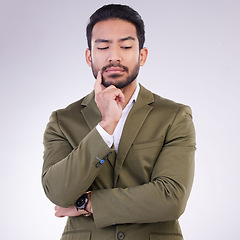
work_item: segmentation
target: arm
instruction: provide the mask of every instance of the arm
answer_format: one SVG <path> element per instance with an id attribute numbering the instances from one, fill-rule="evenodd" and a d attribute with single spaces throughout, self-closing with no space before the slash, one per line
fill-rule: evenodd
<path id="1" fill-rule="evenodd" d="M 47 197 L 55 204 L 62 207 L 68 207 L 75 203 L 75 202 L 81 195 L 87 191 L 98 174 L 102 167 L 97 158 L 103 159 L 110 151 L 110 150 L 101 137 L 95 128 L 90 133 L 86 135 L 74 150 L 62 132 L 56 111 L 51 117 L 44 134 L 44 160 L 42 178 L 42 183 Z"/>
<path id="2" fill-rule="evenodd" d="M 73 149 L 61 130 L 57 113 L 56 111 L 52 116 L 44 134 L 44 145 L 45 149 L 44 154 L 44 161 L 42 179 L 43 186 L 46 194 L 51 201 L 57 205 L 66 208 L 70 206 L 84 193 L 88 190 L 101 170 L 100 160 L 106 157 L 111 151 L 96 129 L 95 128 L 81 140 L 77 148 Z M 95 94 L 96 102 L 102 114 L 102 120 L 100 124 L 108 133 L 112 134 L 122 114 L 122 109 L 120 103 L 124 102 L 124 96 L 121 91 L 113 86 L 111 86 L 106 89 L 101 84 L 101 74 L 99 71 L 95 87 Z"/>
<path id="3" fill-rule="evenodd" d="M 92 206 L 94 218 L 97 227 L 105 227 L 113 224 L 132 223 L 149 223 L 173 220 L 178 219 L 184 210 L 189 196 L 193 181 L 194 167 L 195 137 L 195 133 L 191 116 L 191 110 L 187 107 L 182 107 L 178 112 L 166 135 L 165 142 L 153 169 L 150 182 L 140 186 L 125 188 L 120 188 L 100 190 L 96 190 L 92 192 Z"/>
<path id="4" fill-rule="evenodd" d="M 98 190 L 92 192 L 90 201 L 95 222 L 98 227 L 105 227 L 113 224 L 136 223 L 149 223 L 173 220 L 178 219 L 184 211 L 190 192 L 192 186 L 194 170 L 195 135 L 191 115 L 191 111 L 187 106 L 180 109 L 167 134 L 165 143 L 153 170 L 151 180 L 149 183 L 139 186 L 127 188 L 121 188 Z M 75 209 L 71 213 L 67 212 L 64 216 L 73 216 Z"/>

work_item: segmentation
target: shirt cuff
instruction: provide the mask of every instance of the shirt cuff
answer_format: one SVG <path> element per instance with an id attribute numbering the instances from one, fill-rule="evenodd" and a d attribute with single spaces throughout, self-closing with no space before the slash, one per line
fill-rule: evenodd
<path id="1" fill-rule="evenodd" d="M 110 148 L 112 147 L 113 143 L 113 135 L 108 134 L 100 125 L 99 123 L 96 127 L 96 129 L 99 133 L 105 142 L 108 146 Z"/>

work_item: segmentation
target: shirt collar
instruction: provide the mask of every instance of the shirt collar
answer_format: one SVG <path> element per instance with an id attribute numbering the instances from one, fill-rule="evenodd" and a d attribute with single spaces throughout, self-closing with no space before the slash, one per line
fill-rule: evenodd
<path id="1" fill-rule="evenodd" d="M 140 89 L 140 87 L 138 83 L 137 84 L 136 88 L 130 100 L 131 101 L 129 102 L 134 101 L 134 104 L 136 102 Z"/>
<path id="2" fill-rule="evenodd" d="M 140 87 L 138 83 L 137 84 L 136 89 L 135 90 L 131 98 L 132 99 L 130 99 L 128 104 L 131 104 L 132 102 L 135 103 L 137 99 L 140 89 Z"/>
<path id="3" fill-rule="evenodd" d="M 126 111 L 125 109 L 129 109 L 128 108 L 133 106 L 137 99 L 138 95 L 140 91 L 140 87 L 138 83 L 137 84 L 137 85 L 135 90 L 127 105 L 126 106 L 123 111 L 125 110 Z"/>

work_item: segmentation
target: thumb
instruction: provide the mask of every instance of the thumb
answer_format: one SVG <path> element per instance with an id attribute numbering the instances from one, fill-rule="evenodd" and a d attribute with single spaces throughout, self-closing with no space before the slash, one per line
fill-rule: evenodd
<path id="1" fill-rule="evenodd" d="M 98 72 L 96 81 L 94 85 L 95 93 L 96 94 L 102 91 L 103 90 L 102 87 L 102 75 L 100 69 Z"/>

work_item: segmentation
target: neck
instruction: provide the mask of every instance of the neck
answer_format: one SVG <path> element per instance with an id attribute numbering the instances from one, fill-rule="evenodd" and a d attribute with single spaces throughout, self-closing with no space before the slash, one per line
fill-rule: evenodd
<path id="1" fill-rule="evenodd" d="M 137 80 L 135 79 L 133 82 L 124 88 L 120 90 L 123 92 L 123 93 L 125 97 L 125 99 L 124 103 L 121 103 L 122 110 L 123 109 L 124 109 L 128 103 L 132 96 L 136 88 L 137 84 Z"/>

